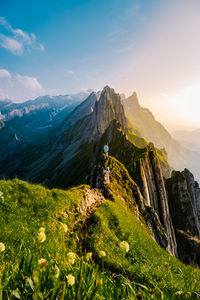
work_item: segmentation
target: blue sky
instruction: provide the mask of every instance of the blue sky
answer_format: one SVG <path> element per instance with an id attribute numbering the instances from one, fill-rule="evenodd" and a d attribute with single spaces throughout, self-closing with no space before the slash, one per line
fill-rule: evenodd
<path id="1" fill-rule="evenodd" d="M 195 98 L 193 105 L 198 105 L 200 94 L 200 60 L 199 56 L 200 48 L 200 38 L 199 34 L 200 22 L 200 6 L 198 0 L 167 0 L 100 0 L 64 0 L 54 1 L 0 0 L 0 98 L 9 98 L 18 102 L 45 94 L 62 94 L 73 93 L 88 89 L 100 90 L 107 84 L 113 86 L 117 91 L 129 94 L 136 90 L 142 105 L 149 107 L 155 113 L 156 117 L 167 125 L 182 126 L 186 123 L 195 128 L 200 126 L 198 115 L 193 116 L 197 109 L 188 115 L 188 99 Z M 176 112 L 182 100 L 183 106 L 178 117 Z"/>
<path id="2" fill-rule="evenodd" d="M 147 4 L 141 6 L 141 1 L 123 0 L 79 1 L 81 0 L 63 1 L 0 1 L 0 14 L 13 29 L 20 29 L 29 34 L 33 33 L 37 38 L 38 43 L 42 44 L 42 51 L 39 47 L 25 47 L 23 53 L 19 51 L 13 52 L 2 47 L 0 49 L 0 68 L 8 70 L 12 74 L 18 74 L 25 76 L 35 77 L 45 90 L 56 93 L 62 93 L 73 92 L 83 89 L 92 88 L 97 89 L 102 88 L 102 85 L 107 84 L 107 80 L 111 82 L 115 73 L 120 72 L 120 64 L 123 63 L 123 54 L 128 51 L 132 47 L 134 36 L 139 35 L 139 28 L 142 22 L 141 16 L 145 16 L 153 11 L 157 1 L 153 1 L 151 7 Z M 2 25 L 1 32 L 6 30 Z M 8 36 L 11 36 L 10 32 L 6 32 Z M 26 97 L 22 93 L 22 98 Z M 12 94 L 12 97 L 18 98 Z"/>

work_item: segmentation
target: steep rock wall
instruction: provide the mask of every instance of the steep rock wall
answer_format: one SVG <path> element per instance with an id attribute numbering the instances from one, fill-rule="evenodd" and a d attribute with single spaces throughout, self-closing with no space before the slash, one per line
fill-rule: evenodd
<path id="1" fill-rule="evenodd" d="M 193 264 L 200 266 L 199 259 L 200 261 L 200 237 L 199 210 L 199 188 L 197 183 L 195 183 L 193 175 L 186 169 L 182 172 L 174 171 L 173 170 L 171 178 L 166 180 L 166 185 L 168 194 L 168 198 L 170 213 L 175 231 L 178 249 L 178 256 L 184 263 Z"/>

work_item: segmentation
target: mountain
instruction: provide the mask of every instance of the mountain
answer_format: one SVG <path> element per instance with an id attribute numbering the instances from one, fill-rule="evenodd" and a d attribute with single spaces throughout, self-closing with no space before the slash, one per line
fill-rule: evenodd
<path id="1" fill-rule="evenodd" d="M 172 137 L 179 141 L 179 143 L 183 145 L 185 147 L 191 150 L 200 152 L 200 129 L 195 129 L 197 130 L 189 131 L 179 130 L 172 132 Z"/>
<path id="2" fill-rule="evenodd" d="M 200 156 L 199 152 L 189 150 L 185 148 L 178 142 L 172 138 L 172 137 L 162 124 L 156 121 L 152 113 L 147 109 L 140 106 L 136 93 L 134 92 L 130 97 L 124 100 L 124 104 L 127 117 L 129 122 L 129 126 L 132 128 L 136 135 L 145 138 L 149 142 L 153 142 L 156 147 L 165 149 L 167 153 L 168 160 L 171 167 L 176 170 L 181 170 L 185 168 L 185 167 L 191 170 L 197 180 L 200 181 L 200 171 L 198 166 L 200 162 Z"/>
<path id="3" fill-rule="evenodd" d="M 46 110 L 52 110 L 52 114 L 56 114 L 60 111 L 66 108 L 71 106 L 73 107 L 75 103 L 79 103 L 87 97 L 90 93 L 88 92 L 82 92 L 77 94 L 69 95 L 50 96 L 48 95 L 39 97 L 33 100 L 29 100 L 22 103 L 14 103 L 10 101 L 0 101 L 0 104 L 1 118 L 5 120 L 6 121 L 10 120 L 16 117 L 21 117 L 35 111 L 48 109 Z"/>
<path id="4" fill-rule="evenodd" d="M 49 191 L 42 187 L 34 188 L 23 182 L 14 180 L 12 182 L 17 191 L 11 198 L 12 188 L 8 187 L 4 189 L 5 181 L 3 181 L 2 189 L 8 198 L 8 204 L 1 201 L 0 205 L 6 213 L 2 217 L 7 220 L 7 212 L 12 218 L 15 211 L 9 203 L 13 200 L 16 208 L 19 203 L 21 207 L 17 213 L 17 220 L 21 219 L 28 222 L 22 211 L 28 212 L 30 206 L 31 215 L 37 223 L 33 223 L 35 233 L 39 219 L 46 220 L 50 239 L 56 234 L 56 225 L 65 222 L 70 226 L 69 238 L 66 244 L 70 248 L 82 247 L 78 251 L 82 254 L 85 250 L 94 252 L 96 262 L 103 265 L 104 260 L 99 260 L 98 255 L 99 251 L 106 251 L 105 267 L 115 273 L 119 274 L 122 266 L 119 243 L 127 240 L 132 250 L 124 256 L 128 278 L 135 279 L 141 284 L 149 286 L 150 282 L 158 283 L 163 289 L 162 277 L 167 283 L 171 275 L 176 283 L 185 272 L 194 281 L 193 273 L 185 270 L 175 256 L 185 263 L 200 268 L 200 222 L 199 218 L 200 198 L 200 189 L 191 172 L 186 169 L 182 172 L 178 171 L 173 171 L 170 177 L 170 168 L 166 158 L 166 151 L 158 149 L 151 143 L 147 142 L 148 126 L 154 127 L 158 140 L 166 134 L 170 142 L 171 137 L 159 123 L 157 123 L 149 111 L 146 112 L 146 124 L 140 125 L 139 120 L 145 121 L 145 110 L 139 106 L 137 101 L 125 100 L 111 88 L 106 86 L 100 94 L 93 93 L 70 113 L 64 120 L 47 135 L 44 143 L 34 146 L 29 144 L 25 149 L 17 136 L 12 136 L 18 146 L 18 152 L 11 153 L 8 157 L 1 159 L 0 168 L 0 176 L 16 177 L 34 183 L 38 183 L 54 189 Z M 130 105 L 129 110 L 138 111 L 139 116 L 137 120 L 140 127 L 135 129 L 136 123 L 126 112 L 124 103 L 128 101 Z M 109 154 L 107 159 L 103 152 L 105 143 L 109 145 Z M 79 185 L 83 186 L 71 188 L 69 192 L 57 190 Z M 108 179 L 105 172 L 107 167 L 110 171 Z M 146 131 L 145 140 L 141 133 L 141 130 Z M 175 285 L 171 282 L 174 294 Z M 137 95 L 132 95 L 135 100 Z M 171 292 L 171 287 L 166 288 Z"/>
<path id="5" fill-rule="evenodd" d="M 134 141 L 132 141 L 134 133 L 130 130 L 125 113 L 123 102 L 119 94 L 116 94 L 114 90 L 106 86 L 99 97 L 93 93 L 81 104 L 56 128 L 52 131 L 46 144 L 41 146 L 27 148 L 22 155 L 13 156 L 11 160 L 4 160 L 4 167 L 0 169 L 3 174 L 11 177 L 16 175 L 21 178 L 30 181 L 44 184 L 51 187 L 57 187 L 64 188 L 82 183 L 89 183 L 98 188 L 104 189 L 103 184 L 98 182 L 99 164 L 102 160 L 102 155 L 103 145 L 108 143 L 110 148 L 110 154 L 122 162 L 129 172 L 132 179 L 139 187 L 135 195 L 140 213 L 148 219 L 148 225 L 152 232 L 156 241 L 163 247 L 171 253 L 176 254 L 176 244 L 174 231 L 170 217 L 162 169 L 168 169 L 164 154 L 156 149 L 151 144 L 141 149 L 136 146 Z M 146 205 L 153 207 L 153 211 L 147 211 Z M 95 105 L 91 113 L 91 103 Z M 104 195 L 108 197 L 109 190 Z M 143 139 L 138 137 L 137 142 L 140 138 L 143 142 Z M 84 113 L 80 114 L 81 109 Z"/>
<path id="6" fill-rule="evenodd" d="M 93 93 L 69 115 L 64 119 L 62 123 L 49 134 L 46 143 L 36 147 L 29 147 L 23 154 L 12 157 L 12 165 L 9 158 L 1 164 L 5 166 L 1 168 L 0 173 L 10 177 L 18 175 L 21 178 L 30 180 L 34 182 L 41 182 L 49 186 L 65 187 L 83 182 L 89 177 L 96 159 L 99 149 L 99 142 L 104 132 L 110 125 L 113 120 L 117 120 L 120 124 L 123 134 L 127 134 L 134 141 L 134 134 L 128 128 L 128 122 L 125 113 L 123 103 L 119 95 L 114 92 L 114 90 L 106 86 L 103 90 L 100 96 Z M 164 154 L 160 152 L 160 156 L 165 163 Z M 167 164 L 163 163 L 163 169 L 169 169 Z M 91 113 L 91 100 L 95 108 Z M 140 141 L 143 143 L 143 139 L 137 137 L 137 142 Z M 65 175 L 70 173 L 70 177 Z"/>
<path id="7" fill-rule="evenodd" d="M 46 131 L 56 126 L 81 102 L 88 96 L 88 92 L 71 95 L 59 96 L 48 96 L 48 95 L 36 98 L 35 100 L 31 100 L 21 103 L 13 103 L 9 101 L 1 101 L 0 104 L 1 119 L 6 122 L 6 126 L 16 130 L 16 135 L 18 130 L 23 135 L 27 136 L 34 141 Z"/>
<path id="8" fill-rule="evenodd" d="M 34 100 L 30 100 L 23 103 L 16 104 L 9 101 L 0 101 L 1 120 L 0 121 L 0 161 L 5 158 L 14 155 L 17 157 L 20 155 L 21 151 L 25 149 L 29 146 L 37 145 L 45 142 L 45 138 L 48 134 L 48 132 L 58 125 L 80 102 L 88 96 L 88 92 L 72 95 L 58 96 L 47 96 L 39 97 Z"/>

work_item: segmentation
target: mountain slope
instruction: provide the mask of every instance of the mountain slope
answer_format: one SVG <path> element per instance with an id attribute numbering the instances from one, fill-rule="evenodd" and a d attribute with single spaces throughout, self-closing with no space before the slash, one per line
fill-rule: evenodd
<path id="1" fill-rule="evenodd" d="M 20 295 L 25 298 L 29 295 L 39 296 L 42 292 L 43 297 L 51 297 L 60 291 L 69 299 L 73 298 L 69 291 L 72 290 L 75 295 L 79 289 L 82 296 L 87 294 L 86 299 L 91 299 L 95 289 L 95 280 L 101 279 L 102 289 L 98 287 L 98 294 L 107 298 L 120 299 L 123 294 L 124 299 L 129 295 L 134 299 L 139 299 L 137 295 L 142 294 L 144 299 L 148 299 L 154 294 L 155 300 L 164 297 L 172 299 L 176 299 L 180 290 L 182 298 L 197 299 L 200 292 L 199 270 L 184 265 L 173 256 L 164 251 L 154 242 L 148 229 L 137 217 L 137 205 L 133 198 L 128 197 L 129 188 L 124 190 L 120 187 L 122 182 L 118 180 L 117 172 L 112 172 L 111 179 L 114 185 L 110 187 L 113 193 L 112 200 L 104 198 L 100 191 L 93 190 L 88 186 L 81 186 L 65 191 L 55 189 L 49 190 L 37 185 L 32 185 L 18 180 L 8 181 L 0 181 L 0 188 L 2 192 L 0 202 L 1 225 L 0 230 L 0 241 L 4 243 L 6 247 L 3 262 L 7 266 L 2 271 L 3 300 L 10 295 Z M 38 231 L 41 226 L 45 229 L 46 241 L 40 244 L 37 239 Z M 76 253 L 75 264 L 70 266 L 67 262 L 67 255 L 70 250 Z M 67 283 L 66 274 L 73 274 L 76 284 L 69 290 Z M 128 253 L 124 253 L 119 246 L 121 241 L 128 241 L 130 249 Z M 89 263 L 81 257 L 87 251 L 92 251 L 93 260 Z M 107 254 L 103 259 L 99 258 L 99 253 L 102 249 Z M 120 163 L 118 172 L 122 172 L 122 180 L 128 175 L 122 171 Z M 95 209 L 87 215 L 87 211 L 96 203 L 98 203 Z M 82 275 L 84 280 L 79 280 L 80 276 L 81 260 L 82 262 Z M 46 259 L 42 265 L 37 265 L 40 258 Z M 62 224 L 68 224 L 68 233 L 64 232 L 65 228 Z M 67 285 L 67 289 L 62 289 L 63 284 Z M 103 272 L 99 272 L 98 265 Z M 121 191 L 120 196 L 117 189 Z M 63 253 L 63 242 L 65 246 Z"/>
<path id="2" fill-rule="evenodd" d="M 136 93 L 132 93 L 134 94 L 128 98 L 124 100 L 124 104 L 126 112 L 127 117 L 129 121 L 129 125 L 132 127 L 136 134 L 144 138 L 149 142 L 153 142 L 156 147 L 166 149 L 170 166 L 177 170 L 181 170 L 185 168 L 185 167 L 191 170 L 194 175 L 195 175 L 196 179 L 200 181 L 200 172 L 198 166 L 200 161 L 198 152 L 191 151 L 187 149 L 182 146 L 175 140 L 172 137 L 164 127 L 158 122 L 155 119 L 151 112 L 147 109 L 140 106 L 138 100 Z"/>

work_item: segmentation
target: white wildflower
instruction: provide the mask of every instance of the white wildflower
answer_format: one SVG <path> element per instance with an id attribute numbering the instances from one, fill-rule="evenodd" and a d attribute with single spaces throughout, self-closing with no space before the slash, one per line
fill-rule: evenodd
<path id="1" fill-rule="evenodd" d="M 70 274 L 66 276 L 68 284 L 72 286 L 75 284 L 75 277 L 72 275 Z"/>
<path id="2" fill-rule="evenodd" d="M 74 264 L 75 262 L 76 254 L 72 252 L 69 252 L 67 255 L 67 259 L 70 264 Z"/>
<path id="3" fill-rule="evenodd" d="M 5 250 L 5 244 L 1 242 L 0 243 L 0 252 L 6 251 Z"/>
<path id="4" fill-rule="evenodd" d="M 125 251 L 123 252 L 128 252 L 129 250 L 129 245 L 126 241 L 122 241 L 119 246 L 120 246 L 121 250 Z"/>

